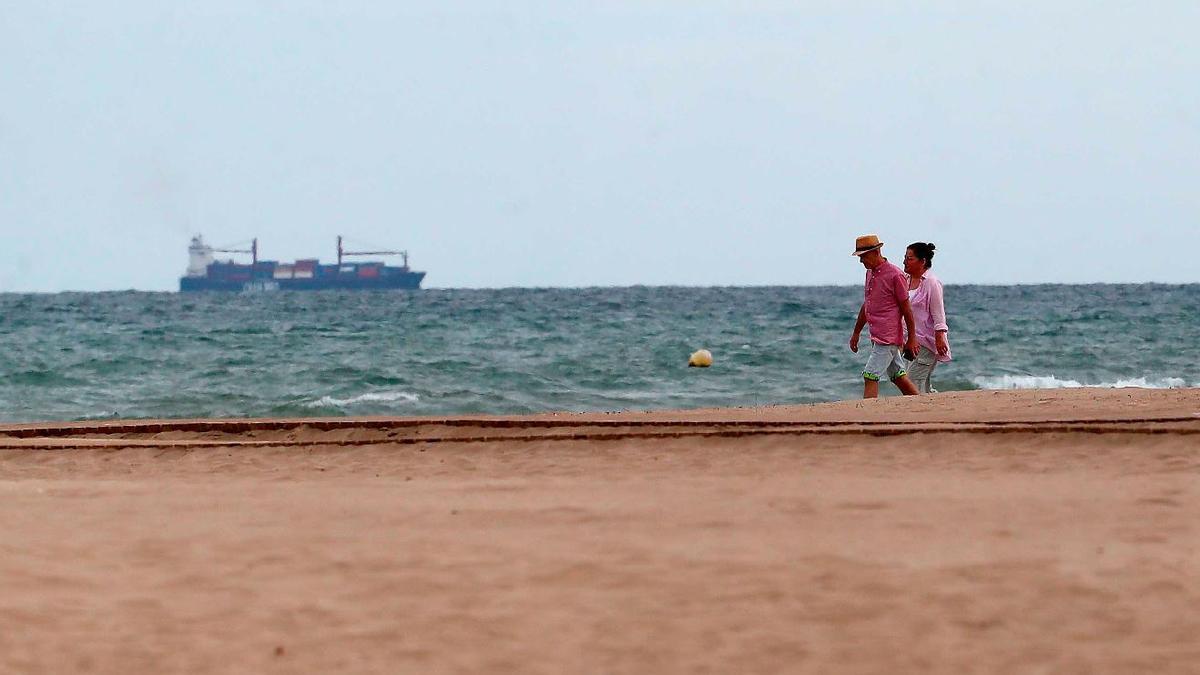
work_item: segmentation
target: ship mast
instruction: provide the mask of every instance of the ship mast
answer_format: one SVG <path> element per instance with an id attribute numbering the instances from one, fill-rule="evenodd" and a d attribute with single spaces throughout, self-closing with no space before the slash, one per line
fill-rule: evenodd
<path id="1" fill-rule="evenodd" d="M 340 268 L 344 256 L 377 255 L 401 255 L 404 261 L 404 267 L 408 268 L 408 255 L 407 251 L 344 251 L 342 243 L 344 238 L 338 234 L 337 241 L 338 263 Z"/>

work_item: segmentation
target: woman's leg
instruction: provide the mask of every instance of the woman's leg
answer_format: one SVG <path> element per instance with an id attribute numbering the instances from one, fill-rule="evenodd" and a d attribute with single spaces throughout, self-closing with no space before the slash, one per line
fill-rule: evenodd
<path id="1" fill-rule="evenodd" d="M 932 384 L 932 375 L 938 364 L 936 357 L 933 362 L 929 367 L 926 377 L 924 385 L 925 388 L 923 393 L 937 393 L 937 391 Z"/>
<path id="2" fill-rule="evenodd" d="M 921 394 L 933 393 L 931 382 L 931 375 L 937 364 L 936 354 L 925 347 L 921 347 L 917 356 L 909 366 L 908 376 Z"/>

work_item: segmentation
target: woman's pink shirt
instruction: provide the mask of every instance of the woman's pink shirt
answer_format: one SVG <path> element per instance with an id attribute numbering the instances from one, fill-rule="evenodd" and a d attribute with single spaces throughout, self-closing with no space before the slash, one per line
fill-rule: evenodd
<path id="1" fill-rule="evenodd" d="M 937 354 L 936 341 L 936 331 L 948 331 L 944 305 L 943 286 L 939 279 L 930 272 L 926 272 L 919 285 L 910 298 L 913 314 L 918 344 Z M 951 360 L 949 349 L 946 354 L 937 356 L 939 362 L 947 362 Z"/>

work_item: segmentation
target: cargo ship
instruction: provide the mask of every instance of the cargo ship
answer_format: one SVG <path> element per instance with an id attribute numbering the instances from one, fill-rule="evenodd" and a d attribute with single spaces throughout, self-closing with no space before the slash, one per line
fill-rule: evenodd
<path id="1" fill-rule="evenodd" d="M 342 236 L 337 236 L 337 264 L 321 264 L 319 259 L 303 259 L 288 263 L 269 260 L 259 260 L 257 239 L 252 240 L 249 248 L 214 248 L 205 243 L 201 235 L 192 238 L 189 248 L 189 262 L 185 275 L 180 280 L 180 292 L 209 291 L 253 291 L 342 289 L 351 290 L 418 289 L 426 273 L 409 269 L 407 251 L 344 251 Z M 400 256 L 404 260 L 402 266 L 389 266 L 380 261 L 347 261 L 346 257 L 367 255 Z M 215 253 L 250 254 L 250 263 L 215 259 Z"/>

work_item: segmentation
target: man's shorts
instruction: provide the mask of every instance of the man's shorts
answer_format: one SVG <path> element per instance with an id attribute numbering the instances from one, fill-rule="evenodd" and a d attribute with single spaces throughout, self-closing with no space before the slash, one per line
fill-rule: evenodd
<path id="1" fill-rule="evenodd" d="M 890 381 L 906 375 L 906 365 L 900 354 L 901 348 L 896 345 L 889 345 L 872 343 L 870 354 L 862 375 L 865 380 L 880 381 L 885 374 Z"/>

